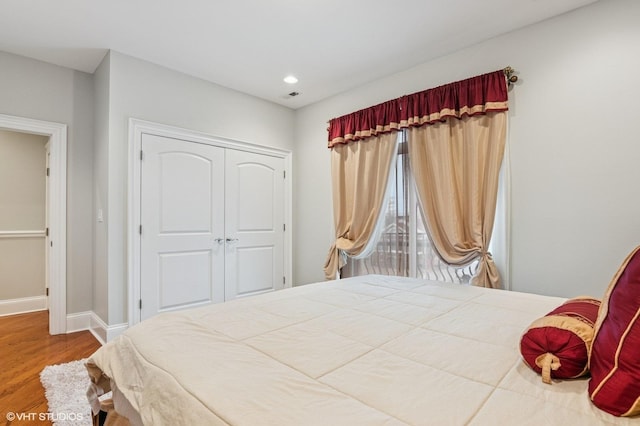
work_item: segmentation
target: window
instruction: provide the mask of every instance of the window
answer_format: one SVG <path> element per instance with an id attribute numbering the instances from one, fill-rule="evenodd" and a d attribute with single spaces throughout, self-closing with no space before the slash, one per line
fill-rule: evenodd
<path id="1" fill-rule="evenodd" d="M 391 171 L 388 185 L 386 206 L 383 210 L 384 218 L 378 223 L 379 227 L 371 244 L 370 250 L 364 250 L 371 253 L 366 257 L 357 259 L 348 259 L 347 264 L 342 270 L 341 276 L 346 277 L 370 274 L 393 275 L 413 277 L 464 284 L 468 283 L 478 267 L 477 260 L 464 267 L 451 266 L 442 261 L 431 245 L 417 200 L 417 196 L 410 171 L 406 137 L 406 132 L 398 132 L 398 148 L 395 168 Z"/>

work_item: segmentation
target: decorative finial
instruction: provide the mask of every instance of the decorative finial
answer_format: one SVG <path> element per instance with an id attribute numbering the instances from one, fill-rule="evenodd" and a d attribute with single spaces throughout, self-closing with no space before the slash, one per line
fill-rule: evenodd
<path id="1" fill-rule="evenodd" d="M 503 71 L 509 84 L 510 85 L 518 81 L 518 77 L 515 74 L 515 70 L 510 66 L 509 66 L 503 69 Z"/>

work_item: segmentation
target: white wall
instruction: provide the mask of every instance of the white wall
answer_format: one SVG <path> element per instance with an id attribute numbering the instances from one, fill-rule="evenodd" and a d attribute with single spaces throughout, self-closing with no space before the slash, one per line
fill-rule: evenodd
<path id="1" fill-rule="evenodd" d="M 294 112 L 287 108 L 128 56 L 112 51 L 109 58 L 108 174 L 108 200 L 106 204 L 105 221 L 108 217 L 106 258 L 108 263 L 107 279 L 108 283 L 108 317 L 101 316 L 109 325 L 127 322 L 127 187 L 128 165 L 128 119 L 132 117 L 203 132 L 209 134 L 274 147 L 292 150 L 294 145 L 293 140 Z M 104 145 L 95 147 L 102 153 Z M 105 250 L 103 246 L 96 248 L 96 252 Z M 103 245 L 104 241 L 95 240 L 97 245 Z M 102 196 L 97 194 L 99 201 L 103 204 Z M 96 288 L 97 292 L 104 292 L 104 288 Z"/>
<path id="2" fill-rule="evenodd" d="M 68 215 L 67 234 L 67 313 L 83 312 L 91 309 L 92 291 L 92 252 L 93 248 L 91 222 L 88 215 L 91 211 L 91 189 L 93 179 L 91 169 L 93 152 L 92 133 L 92 75 L 7 53 L 0 52 L 0 113 L 10 115 L 67 124 L 68 134 L 67 211 Z"/>
<path id="3" fill-rule="evenodd" d="M 520 81 L 510 93 L 510 150 L 512 188 L 511 199 L 511 286 L 513 290 L 570 297 L 585 293 L 601 297 L 612 276 L 627 253 L 640 242 L 640 201 L 635 186 L 640 180 L 640 150 L 635 123 L 636 104 L 640 91 L 633 78 L 635 70 L 640 69 L 640 57 L 637 53 L 640 42 L 640 2 L 633 0 L 602 0 L 597 3 L 562 16 L 508 34 L 374 82 L 296 111 L 295 211 L 295 282 L 300 284 L 323 280 L 322 266 L 333 236 L 328 152 L 326 148 L 327 120 L 389 99 L 512 65 L 519 73 Z"/>

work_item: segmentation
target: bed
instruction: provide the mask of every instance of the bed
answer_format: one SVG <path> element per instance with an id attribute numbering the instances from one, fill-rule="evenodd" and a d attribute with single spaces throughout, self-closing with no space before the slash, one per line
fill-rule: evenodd
<path id="1" fill-rule="evenodd" d="M 587 379 L 556 381 L 547 386 L 522 360 L 518 347 L 521 334 L 533 320 L 550 312 L 565 300 L 560 298 L 464 286 L 417 279 L 371 275 L 308 285 L 195 309 L 162 314 L 138 324 L 92 354 L 87 364 L 92 381 L 89 393 L 95 410 L 99 406 L 97 396 L 111 390 L 116 412 L 128 418 L 132 425 L 440 425 L 640 425 L 640 418 L 617 418 L 593 406 L 587 394 Z"/>

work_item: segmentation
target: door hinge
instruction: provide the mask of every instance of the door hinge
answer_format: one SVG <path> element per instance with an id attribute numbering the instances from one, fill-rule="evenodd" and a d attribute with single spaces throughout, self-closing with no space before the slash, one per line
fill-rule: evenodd
<path id="1" fill-rule="evenodd" d="M 283 171 L 283 178 L 286 179 L 286 171 L 287 170 Z"/>
<path id="2" fill-rule="evenodd" d="M 142 162 L 143 158 L 143 152 L 141 149 L 140 154 L 140 159 Z"/>
<path id="3" fill-rule="evenodd" d="M 48 166 L 46 169 L 46 176 L 49 177 L 50 175 L 50 169 Z"/>
<path id="4" fill-rule="evenodd" d="M 286 224 L 283 224 L 283 231 L 286 231 Z"/>
<path id="5" fill-rule="evenodd" d="M 139 228 L 139 234 L 142 235 L 142 225 L 140 225 Z"/>
<path id="6" fill-rule="evenodd" d="M 46 296 L 49 296 L 49 289 L 47 286 L 46 291 Z"/>
<path id="7" fill-rule="evenodd" d="M 142 309 L 142 301 L 143 300 L 139 299 L 139 309 Z"/>
<path id="8" fill-rule="evenodd" d="M 286 278 L 287 277 L 283 276 L 283 284 L 286 284 Z"/>

